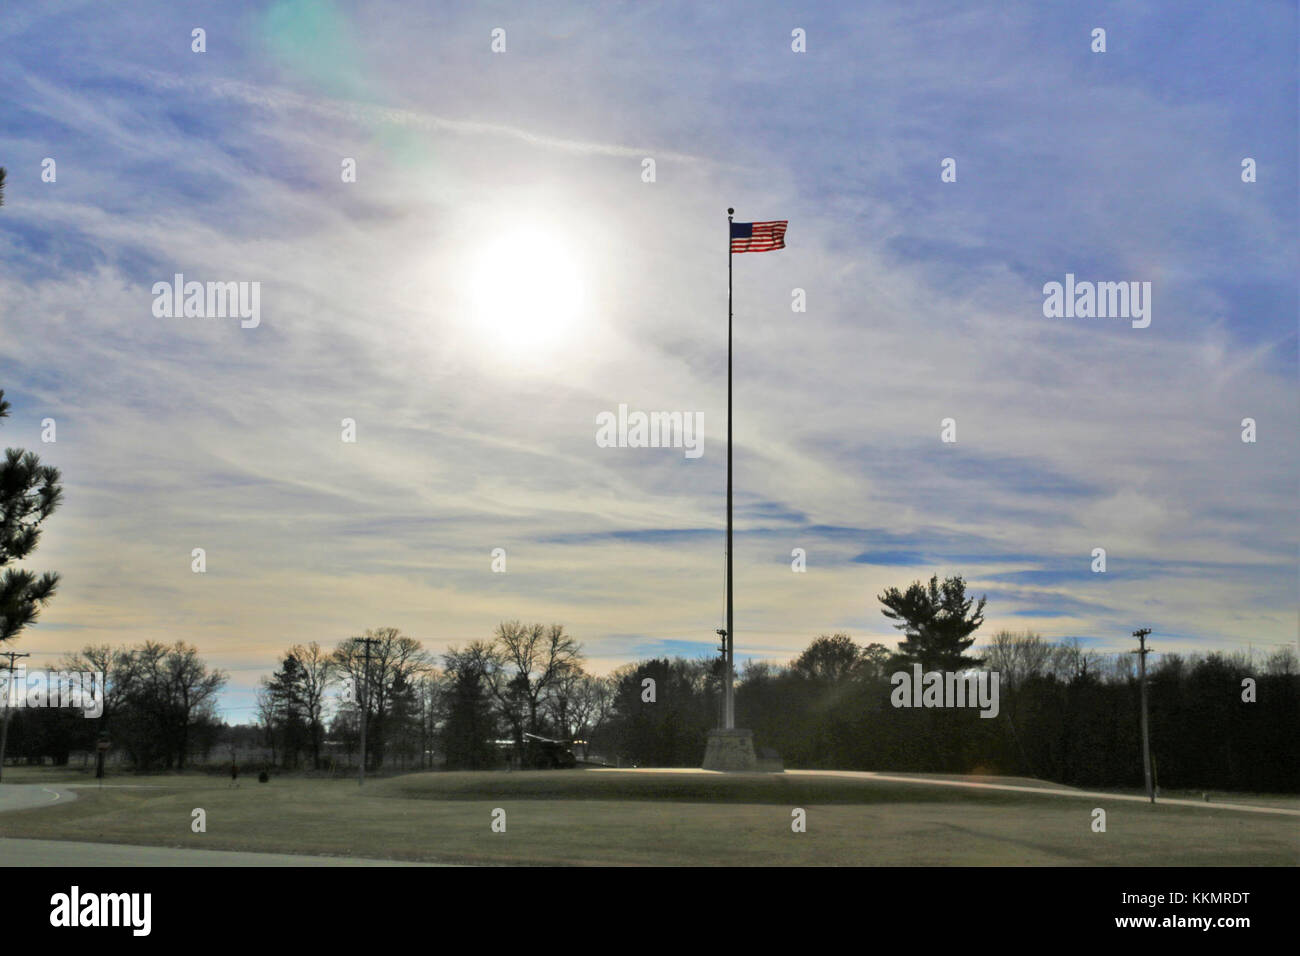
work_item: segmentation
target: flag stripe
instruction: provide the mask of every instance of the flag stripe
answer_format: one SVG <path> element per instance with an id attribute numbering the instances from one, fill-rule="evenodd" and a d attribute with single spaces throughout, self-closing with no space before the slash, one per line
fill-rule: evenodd
<path id="1" fill-rule="evenodd" d="M 789 220 L 746 223 L 732 223 L 730 233 L 730 252 L 735 253 L 771 251 L 777 249 L 785 248 L 784 237 Z"/>

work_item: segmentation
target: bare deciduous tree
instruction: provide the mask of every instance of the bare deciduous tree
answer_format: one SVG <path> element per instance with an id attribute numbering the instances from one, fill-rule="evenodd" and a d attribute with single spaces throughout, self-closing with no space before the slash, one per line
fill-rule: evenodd
<path id="1" fill-rule="evenodd" d="M 314 641 L 307 644 L 298 644 L 290 648 L 289 654 L 296 658 L 301 668 L 300 693 L 309 730 L 312 753 L 313 768 L 319 770 L 321 766 L 321 752 L 324 736 L 323 710 L 326 692 L 335 680 L 335 661 L 333 655 L 323 651 L 319 644 Z"/>
<path id="2" fill-rule="evenodd" d="M 493 660 L 505 671 L 494 683 L 493 691 L 502 705 L 516 732 L 516 744 L 522 746 L 522 732 L 537 732 L 542 699 L 550 688 L 573 669 L 581 666 L 583 659 L 579 643 L 566 633 L 562 625 L 523 624 L 517 620 L 499 624 L 494 637 L 496 655 Z"/>
<path id="3" fill-rule="evenodd" d="M 567 740 L 585 740 L 604 722 L 610 711 L 615 689 L 610 679 L 588 674 L 578 666 L 566 670 L 555 682 L 546 698 L 547 704 L 556 725 Z"/>
<path id="4" fill-rule="evenodd" d="M 147 642 L 119 655 L 115 669 L 120 678 L 123 697 L 139 724 L 134 735 L 137 762 L 147 766 L 153 754 L 159 751 L 169 769 L 172 765 L 183 768 L 188 754 L 190 732 L 196 721 L 212 719 L 217 694 L 227 681 L 227 675 L 219 670 L 210 670 L 199 656 L 197 648 L 180 641 L 170 646 L 154 641 Z"/>
<path id="5" fill-rule="evenodd" d="M 430 669 L 430 658 L 419 641 L 404 635 L 396 628 L 384 627 L 366 631 L 362 637 L 352 637 L 342 642 L 333 654 L 333 663 L 339 675 L 347 677 L 354 689 L 362 687 L 366 680 L 366 638 L 376 641 L 369 649 L 368 693 L 364 696 L 367 703 L 367 746 L 368 762 L 372 759 L 376 766 L 383 766 L 386 722 L 392 707 L 394 688 L 411 684 Z"/>

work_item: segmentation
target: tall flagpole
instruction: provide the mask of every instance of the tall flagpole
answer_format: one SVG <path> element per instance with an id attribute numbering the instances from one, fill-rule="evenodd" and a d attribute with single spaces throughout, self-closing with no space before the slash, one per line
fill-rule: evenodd
<path id="1" fill-rule="evenodd" d="M 730 771 L 753 772 L 757 767 L 752 731 L 735 727 L 734 686 L 734 650 L 735 646 L 733 584 L 734 551 L 733 498 L 733 294 L 732 286 L 733 258 L 731 234 L 733 227 L 734 208 L 728 208 L 728 344 L 727 367 L 727 505 L 726 528 L 726 621 L 722 647 L 725 671 L 722 727 L 709 732 L 703 766 L 705 770 L 725 772 Z"/>
<path id="2" fill-rule="evenodd" d="M 730 224 L 734 215 L 734 208 L 728 208 L 728 382 L 727 405 L 727 486 L 726 553 L 726 610 L 724 720 L 724 729 L 734 729 L 734 634 L 733 611 L 733 521 L 732 471 L 732 249 Z"/>

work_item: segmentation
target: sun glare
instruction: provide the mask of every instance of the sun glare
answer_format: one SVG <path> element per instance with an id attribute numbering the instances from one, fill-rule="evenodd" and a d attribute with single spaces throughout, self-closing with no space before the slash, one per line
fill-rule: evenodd
<path id="1" fill-rule="evenodd" d="M 481 252 L 470 277 L 470 297 L 476 325 L 504 347 L 536 349 L 560 343 L 568 337 L 584 305 L 584 282 L 573 251 L 560 236 L 538 229 L 525 228 L 511 232 L 488 242 Z"/>

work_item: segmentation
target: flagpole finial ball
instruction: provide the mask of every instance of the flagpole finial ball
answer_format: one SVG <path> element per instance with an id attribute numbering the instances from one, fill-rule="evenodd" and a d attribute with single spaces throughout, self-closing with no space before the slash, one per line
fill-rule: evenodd
<path id="1" fill-rule="evenodd" d="M 729 207 L 727 211 L 728 215 L 734 215 L 734 208 Z"/>

